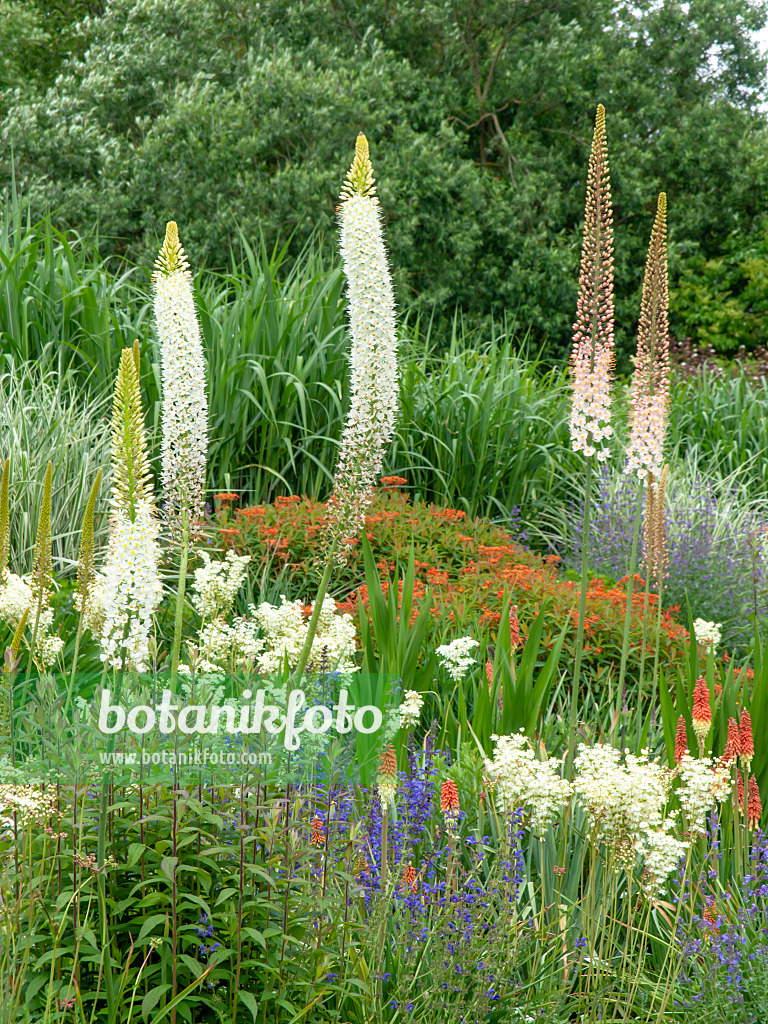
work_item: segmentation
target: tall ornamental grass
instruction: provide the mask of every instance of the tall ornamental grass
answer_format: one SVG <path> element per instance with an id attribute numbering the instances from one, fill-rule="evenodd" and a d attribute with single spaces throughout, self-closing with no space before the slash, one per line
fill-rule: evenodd
<path id="1" fill-rule="evenodd" d="M 34 549 L 37 525 L 36 511 L 41 506 L 45 468 L 49 459 L 53 463 L 51 538 L 53 569 L 56 574 L 69 575 L 76 567 L 79 530 L 94 477 L 99 468 L 108 466 L 110 439 L 109 422 L 110 396 L 84 396 L 72 374 L 59 375 L 52 371 L 41 370 L 33 363 L 9 362 L 0 374 L 0 458 L 11 457 L 11 477 L 16 511 L 10 526 L 11 568 L 20 573 L 26 572 Z M 103 518 L 96 525 L 97 541 L 103 543 L 107 534 Z"/>

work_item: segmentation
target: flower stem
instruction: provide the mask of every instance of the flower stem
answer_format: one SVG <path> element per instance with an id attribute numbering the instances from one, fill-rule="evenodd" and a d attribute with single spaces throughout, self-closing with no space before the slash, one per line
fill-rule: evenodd
<path id="1" fill-rule="evenodd" d="M 299 685 L 310 655 L 313 640 L 316 633 L 322 606 L 330 580 L 334 557 L 338 544 L 338 537 L 335 537 L 326 560 L 324 570 L 316 596 L 314 609 L 309 623 L 307 635 L 294 674 L 288 685 L 288 695 L 295 689 L 294 682 Z"/>
<path id="2" fill-rule="evenodd" d="M 182 509 L 181 552 L 180 559 L 179 580 L 176 601 L 174 640 L 171 669 L 171 682 L 175 682 L 177 677 L 180 654 L 181 639 L 183 620 L 183 610 L 187 569 L 189 537 L 189 513 L 186 502 Z"/>
<path id="3" fill-rule="evenodd" d="M 576 717 L 583 648 L 584 626 L 586 615 L 586 603 L 588 579 L 588 552 L 591 492 L 593 460 L 591 456 L 587 458 L 585 481 L 585 497 L 582 536 L 582 560 L 580 604 L 576 643 L 575 660 L 568 728 L 568 751 L 565 778 L 571 778 L 576 742 Z"/>
<path id="4" fill-rule="evenodd" d="M 634 589 L 634 577 L 636 569 L 640 519 L 641 515 L 642 493 L 642 484 L 639 484 L 633 530 L 633 535 L 630 562 L 623 636 L 619 680 L 618 684 L 619 692 L 623 695 L 623 690 L 628 655 L 632 605 Z"/>

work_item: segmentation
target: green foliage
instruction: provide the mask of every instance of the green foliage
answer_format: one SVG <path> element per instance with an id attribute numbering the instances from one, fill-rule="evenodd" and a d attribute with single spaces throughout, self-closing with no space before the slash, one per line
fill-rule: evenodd
<path id="1" fill-rule="evenodd" d="M 648 209 L 660 190 L 669 192 L 673 280 L 680 259 L 719 260 L 734 229 L 747 250 L 758 235 L 768 193 L 765 116 L 759 110 L 766 68 L 750 35 L 765 19 L 765 4 L 726 0 L 623 3 L 536 0 L 430 1 L 417 9 L 370 0 L 336 2 L 275 0 L 258 8 L 198 0 L 117 0 L 89 18 L 51 55 L 61 76 L 45 91 L 49 71 L 31 68 L 42 88 L 9 95 L 1 176 L 11 181 L 11 165 L 36 215 L 49 205 L 66 227 L 99 224 L 105 249 L 136 254 L 157 249 L 159 225 L 177 219 L 196 263 L 225 268 L 239 228 L 250 238 L 262 229 L 270 245 L 294 232 L 290 255 L 296 255 L 313 230 L 335 236 L 334 207 L 353 138 L 364 130 L 382 182 L 380 193 L 400 306 L 415 304 L 446 328 L 458 304 L 476 325 L 508 309 L 545 344 L 548 360 L 564 355 L 571 335 L 591 117 L 598 100 L 606 103 L 616 214 L 617 341 L 625 370 L 636 321 Z M 56 16 L 41 7 L 34 18 L 55 37 Z M 754 276 L 734 285 L 737 297 L 753 288 Z"/>

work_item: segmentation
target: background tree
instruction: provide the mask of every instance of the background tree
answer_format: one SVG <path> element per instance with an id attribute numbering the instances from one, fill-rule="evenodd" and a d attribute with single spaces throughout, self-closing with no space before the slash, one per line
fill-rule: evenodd
<path id="1" fill-rule="evenodd" d="M 62 228 L 100 227 L 101 245 L 146 261 L 166 220 L 184 221 L 189 250 L 215 268 L 227 266 L 241 229 L 248 238 L 263 232 L 269 244 L 292 234 L 294 251 L 316 230 L 331 255 L 335 236 L 335 184 L 343 174 L 350 140 L 364 130 L 382 179 L 381 198 L 399 303 L 445 324 L 459 307 L 471 327 L 508 311 L 553 360 L 566 355 L 573 320 L 590 126 L 597 101 L 606 105 L 615 205 L 618 369 L 626 371 L 636 321 L 647 232 L 659 190 L 669 194 L 672 329 L 711 340 L 724 350 L 764 340 L 768 282 L 768 133 L 764 111 L 766 65 L 750 35 L 766 21 L 766 0 L 715 0 L 570 3 L 565 0 L 467 0 L 409 5 L 373 0 L 271 0 L 260 5 L 203 0 L 113 0 L 102 8 L 82 3 L 83 21 L 35 67 L 15 66 L 28 77 L 5 91 L 0 175 L 10 181 L 12 145 L 16 178 L 35 215 L 51 205 Z M 17 2 L 14 15 L 27 33 L 52 31 L 53 8 Z M 731 302 L 729 317 L 712 326 L 712 307 Z"/>

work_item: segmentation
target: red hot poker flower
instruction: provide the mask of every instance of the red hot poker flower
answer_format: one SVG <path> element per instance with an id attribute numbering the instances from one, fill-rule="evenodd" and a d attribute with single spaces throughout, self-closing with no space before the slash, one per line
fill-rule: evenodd
<path id="1" fill-rule="evenodd" d="M 692 715 L 693 727 L 697 737 L 701 754 L 703 750 L 707 734 L 710 727 L 712 718 L 709 693 L 706 681 L 703 677 L 699 677 L 694 689 Z"/>
<path id="2" fill-rule="evenodd" d="M 762 806 L 757 781 L 754 774 L 750 776 L 748 790 L 748 803 L 747 818 L 749 827 L 752 829 L 759 827 L 762 814 Z"/>
<path id="3" fill-rule="evenodd" d="M 456 783 L 452 779 L 447 779 L 442 786 L 440 811 L 451 816 L 456 816 L 460 810 Z"/>
<path id="4" fill-rule="evenodd" d="M 729 767 L 736 759 L 740 752 L 741 748 L 739 728 L 735 719 L 731 717 L 728 723 L 728 736 L 724 752 L 720 760 L 721 767 Z"/>
<path id="5" fill-rule="evenodd" d="M 739 752 L 740 758 L 740 763 L 748 772 L 755 752 L 754 745 L 753 734 L 750 713 L 745 709 L 740 716 L 739 728 L 740 748 Z"/>
<path id="6" fill-rule="evenodd" d="M 681 715 L 678 719 L 675 743 L 675 763 L 679 765 L 687 749 L 687 741 L 685 718 Z"/>
<path id="7" fill-rule="evenodd" d="M 415 869 L 412 864 L 408 864 L 404 869 L 402 881 L 402 889 L 406 891 L 410 891 L 415 894 L 418 890 L 417 878 Z"/>
<path id="8" fill-rule="evenodd" d="M 310 845 L 320 847 L 325 847 L 325 836 L 323 822 L 317 814 L 312 820 L 311 825 L 311 832 Z"/>

